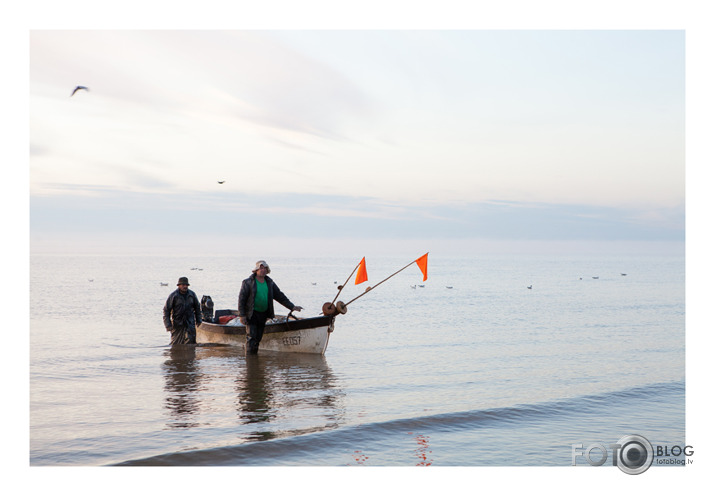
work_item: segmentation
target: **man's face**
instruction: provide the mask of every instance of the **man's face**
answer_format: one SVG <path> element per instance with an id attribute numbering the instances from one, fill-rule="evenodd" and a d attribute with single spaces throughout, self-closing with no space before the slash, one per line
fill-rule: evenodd
<path id="1" fill-rule="evenodd" d="M 258 270 L 257 271 L 257 275 L 261 277 L 265 277 L 267 273 L 267 269 L 265 265 L 260 265 Z"/>
<path id="2" fill-rule="evenodd" d="M 186 293 L 188 289 L 188 284 L 179 284 L 178 286 L 181 293 Z"/>

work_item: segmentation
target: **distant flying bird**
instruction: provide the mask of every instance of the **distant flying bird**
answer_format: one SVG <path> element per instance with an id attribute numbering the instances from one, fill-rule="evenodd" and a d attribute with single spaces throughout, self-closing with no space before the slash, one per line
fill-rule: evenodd
<path id="1" fill-rule="evenodd" d="M 69 96 L 73 96 L 76 92 L 80 90 L 84 90 L 89 91 L 89 88 L 84 86 L 77 86 L 73 91 L 71 95 Z"/>
<path id="2" fill-rule="evenodd" d="M 223 181 L 217 181 L 219 185 L 220 184 L 224 184 L 225 182 L 225 180 L 221 180 Z"/>

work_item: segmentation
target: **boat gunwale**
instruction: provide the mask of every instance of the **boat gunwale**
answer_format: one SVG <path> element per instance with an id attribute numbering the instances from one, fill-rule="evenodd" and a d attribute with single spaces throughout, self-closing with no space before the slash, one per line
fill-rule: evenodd
<path id="1" fill-rule="evenodd" d="M 320 315 L 322 316 L 311 317 L 274 323 L 270 322 L 266 323 L 264 334 L 287 332 L 316 328 L 326 326 L 331 326 L 335 316 L 330 316 Z M 205 332 L 209 332 L 217 334 L 236 335 L 246 335 L 246 326 L 242 325 L 237 326 L 235 325 L 211 323 L 203 321 L 198 328 Z"/>

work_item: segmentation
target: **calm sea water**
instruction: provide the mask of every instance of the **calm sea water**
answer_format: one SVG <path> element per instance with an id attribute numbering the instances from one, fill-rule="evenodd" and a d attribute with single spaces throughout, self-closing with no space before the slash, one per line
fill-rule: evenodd
<path id="1" fill-rule="evenodd" d="M 30 391 L 30 465 L 105 465 L 124 464 L 304 466 L 571 466 L 572 444 L 613 443 L 626 434 L 641 434 L 654 444 L 685 445 L 685 266 L 683 257 L 534 257 L 444 258 L 432 253 L 426 283 L 413 265 L 349 306 L 348 313 L 338 317 L 325 356 L 265 353 L 248 358 L 232 347 L 198 346 L 171 350 L 162 323 L 162 306 L 180 276 L 188 276 L 197 295 L 211 295 L 217 308 L 236 308 L 240 281 L 248 275 L 255 260 L 238 257 L 103 257 L 31 256 Z M 358 262 L 359 258 L 301 259 L 271 258 L 272 276 L 293 302 L 306 308 L 300 316 L 316 316 Z M 349 283 L 339 298 L 346 302 L 407 264 L 410 259 L 386 258 L 367 259 L 369 282 L 357 287 Z"/>

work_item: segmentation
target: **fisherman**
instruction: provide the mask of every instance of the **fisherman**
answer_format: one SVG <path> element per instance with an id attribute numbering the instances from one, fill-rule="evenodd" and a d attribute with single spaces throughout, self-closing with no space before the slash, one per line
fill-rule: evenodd
<path id="1" fill-rule="evenodd" d="M 269 265 L 265 261 L 261 260 L 256 263 L 251 276 L 243 280 L 238 299 L 239 321 L 246 326 L 246 354 L 257 354 L 260 342 L 263 336 L 266 320 L 275 317 L 273 303 L 273 299 L 292 311 L 302 311 L 302 307 L 294 305 L 280 290 L 271 278 L 266 275 L 270 273 Z"/>
<path id="2" fill-rule="evenodd" d="M 180 277 L 177 284 L 177 289 L 169 295 L 163 310 L 163 319 L 166 330 L 171 333 L 171 345 L 184 344 L 196 344 L 196 329 L 201 323 L 201 308 L 199 300 L 194 292 L 189 289 L 189 282 L 187 277 Z"/>

